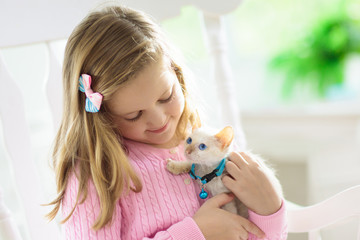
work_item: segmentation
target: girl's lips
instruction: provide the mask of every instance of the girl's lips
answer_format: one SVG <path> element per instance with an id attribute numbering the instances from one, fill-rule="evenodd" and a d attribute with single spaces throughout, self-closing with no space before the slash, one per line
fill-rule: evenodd
<path id="1" fill-rule="evenodd" d="M 167 128 L 168 124 L 168 121 L 162 128 L 154 130 L 148 130 L 149 132 L 154 133 L 160 133 L 164 132 Z"/>

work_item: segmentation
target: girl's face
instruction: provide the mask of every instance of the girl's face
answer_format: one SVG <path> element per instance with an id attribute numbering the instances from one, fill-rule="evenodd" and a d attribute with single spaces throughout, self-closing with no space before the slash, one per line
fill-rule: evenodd
<path id="1" fill-rule="evenodd" d="M 114 119 L 122 136 L 128 139 L 149 144 L 158 147 L 172 147 L 178 144 L 175 133 L 180 118 L 184 108 L 184 97 L 179 83 L 176 74 L 167 61 L 163 60 L 157 62 L 153 62 L 132 79 L 115 93 L 113 98 L 109 102 L 110 111 L 115 117 Z"/>

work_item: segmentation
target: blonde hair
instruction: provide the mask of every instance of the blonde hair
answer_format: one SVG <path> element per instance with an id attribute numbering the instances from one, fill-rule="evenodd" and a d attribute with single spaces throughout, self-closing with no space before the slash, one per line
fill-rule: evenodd
<path id="1" fill-rule="evenodd" d="M 79 181 L 79 187 L 76 202 L 71 212 L 62 222 L 68 221 L 77 205 L 85 201 L 87 194 L 87 184 L 90 178 L 93 182 L 99 197 L 100 205 L 100 213 L 93 226 L 95 230 L 102 228 L 111 221 L 116 203 L 122 194 L 130 191 L 139 192 L 143 188 L 140 180 L 128 161 L 125 148 L 121 143 L 121 137 L 111 121 L 112 117 L 108 110 L 107 105 L 112 96 L 121 85 L 129 81 L 148 64 L 163 57 L 168 58 L 177 76 L 185 98 L 185 107 L 179 122 L 176 133 L 183 138 L 185 137 L 186 129 L 199 121 L 197 113 L 189 106 L 186 86 L 182 70 L 171 55 L 170 48 L 166 42 L 158 26 L 144 13 L 120 6 L 111 6 L 91 13 L 76 27 L 70 36 L 66 46 L 63 69 L 64 103 L 64 111 L 60 128 L 55 139 L 55 146 L 53 152 L 53 161 L 55 169 L 58 196 L 51 204 L 55 206 L 48 216 L 52 220 L 58 212 L 64 197 L 69 177 L 74 172 Z M 84 110 L 85 95 L 78 90 L 78 80 L 80 75 L 85 73 L 92 76 L 92 89 L 102 94 L 104 98 L 100 111 L 96 113 L 89 113 Z"/>

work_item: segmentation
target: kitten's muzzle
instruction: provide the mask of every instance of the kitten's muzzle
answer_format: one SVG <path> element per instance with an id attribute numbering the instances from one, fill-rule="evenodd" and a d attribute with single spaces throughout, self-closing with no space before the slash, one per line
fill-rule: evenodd
<path id="1" fill-rule="evenodd" d="M 186 154 L 190 154 L 194 151 L 194 147 L 192 146 L 190 146 L 186 148 L 185 152 Z"/>

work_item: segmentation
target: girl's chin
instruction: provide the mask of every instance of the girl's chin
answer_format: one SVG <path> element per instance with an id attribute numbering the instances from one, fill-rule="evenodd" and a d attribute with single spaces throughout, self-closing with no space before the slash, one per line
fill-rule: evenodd
<path id="1" fill-rule="evenodd" d="M 175 141 L 170 140 L 168 141 L 160 141 L 148 143 L 149 144 L 155 147 L 160 148 L 170 148 L 175 147 L 180 143 L 176 143 Z"/>
<path id="2" fill-rule="evenodd" d="M 148 143 L 154 146 L 160 148 L 170 148 L 178 146 L 180 143 L 180 142 L 177 137 L 174 136 L 166 138 L 160 139 L 158 139 L 150 142 Z"/>

